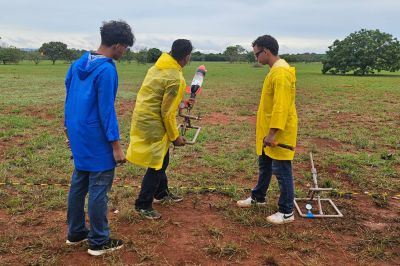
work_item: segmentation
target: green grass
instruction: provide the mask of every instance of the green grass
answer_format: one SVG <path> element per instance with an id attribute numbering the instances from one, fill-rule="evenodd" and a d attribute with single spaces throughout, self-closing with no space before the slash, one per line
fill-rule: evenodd
<path id="1" fill-rule="evenodd" d="M 371 190 L 378 192 L 395 192 L 400 190 L 399 172 L 400 156 L 398 152 L 400 145 L 399 113 L 400 105 L 399 73 L 384 73 L 384 75 L 363 77 L 355 76 L 336 76 L 320 74 L 321 65 L 317 63 L 310 64 L 296 64 L 297 74 L 297 106 L 299 118 L 299 130 L 298 139 L 305 152 L 312 151 L 319 154 L 316 160 L 320 163 L 333 165 L 340 169 L 338 176 L 342 174 L 357 186 L 352 189 Z M 50 62 L 44 61 L 35 66 L 29 62 L 23 62 L 18 65 L 0 65 L 0 91 L 2 95 L 0 99 L 0 138 L 7 146 L 7 152 L 2 155 L 0 169 L 2 180 L 23 180 L 33 182 L 67 182 L 72 171 L 72 163 L 68 160 L 69 152 L 63 142 L 64 137 L 62 132 L 63 114 L 63 102 L 65 97 L 64 78 L 69 65 L 62 62 L 52 66 Z M 230 119 L 228 123 L 207 125 L 200 121 L 195 122 L 203 126 L 197 145 L 174 150 L 170 170 L 182 178 L 205 186 L 231 184 L 230 180 L 238 178 L 251 177 L 257 175 L 257 159 L 254 153 L 255 124 L 239 122 L 236 117 L 255 116 L 257 109 L 262 83 L 268 68 L 255 68 L 248 64 L 206 63 L 208 70 L 203 92 L 198 98 L 194 112 L 201 112 L 204 118 L 213 114 L 221 114 Z M 138 90 L 149 65 L 117 63 L 120 85 L 117 102 L 126 101 L 133 104 Z M 123 114 L 119 117 L 121 130 L 122 144 L 128 146 L 130 122 L 132 106 L 129 110 L 120 110 Z M 118 175 L 124 180 L 143 175 L 144 169 L 130 165 L 118 170 Z M 315 138 L 332 140 L 342 145 L 334 150 L 314 143 Z M 207 168 L 206 176 L 201 177 L 202 173 L 191 173 L 184 170 L 186 164 Z M 193 62 L 183 70 L 188 84 L 191 81 L 197 62 Z M 297 163 L 307 164 L 307 156 L 303 160 L 301 152 L 295 157 L 294 170 Z M 391 160 L 382 159 L 380 155 L 387 153 L 394 155 Z M 188 160 L 194 154 L 198 154 L 198 158 Z M 347 190 L 338 182 L 339 189 Z"/>
<path id="2" fill-rule="evenodd" d="M 316 63 L 304 64 L 295 64 L 297 75 L 297 109 L 299 118 L 298 151 L 293 163 L 297 195 L 304 195 L 311 180 L 308 152 L 312 151 L 320 179 L 319 186 L 332 187 L 339 191 L 368 191 L 376 196 L 369 198 L 371 204 L 386 206 L 391 195 L 400 193 L 400 86 L 400 73 L 384 73 L 373 77 L 321 75 L 321 64 Z M 263 208 L 238 209 L 233 206 L 235 200 L 248 196 L 248 189 L 252 187 L 257 179 L 258 167 L 255 152 L 255 126 L 251 119 L 255 117 L 267 68 L 255 68 L 250 64 L 233 64 L 218 62 L 205 62 L 208 72 L 205 80 L 203 93 L 198 96 L 193 114 L 201 113 L 203 120 L 193 123 L 203 127 L 196 145 L 173 149 L 168 173 L 173 191 L 189 196 L 194 210 L 200 208 L 203 195 L 210 192 L 223 198 L 214 204 L 216 212 L 228 222 L 249 229 L 270 230 L 271 225 L 266 221 L 266 217 L 276 210 L 277 182 L 273 180 L 268 196 L 271 201 Z M 58 61 L 54 67 L 50 62 L 44 61 L 37 66 L 28 61 L 17 65 L 0 65 L 0 182 L 69 183 L 73 168 L 63 131 L 63 103 L 65 98 L 64 77 L 70 65 Z M 0 186 L 0 209 L 21 218 L 18 223 L 23 226 L 41 226 L 40 218 L 31 214 L 61 210 L 65 212 L 68 189 L 55 187 Z M 133 106 L 140 85 L 150 65 L 117 63 L 119 78 L 119 88 L 117 99 L 120 127 L 122 146 L 128 147 L 130 123 Z M 131 210 L 145 169 L 129 164 L 117 169 L 117 183 L 126 183 L 135 189 L 114 187 L 110 195 L 110 209 L 120 211 L 115 225 L 134 226 L 145 221 Z M 227 233 L 225 228 L 210 225 L 204 229 L 211 242 L 203 246 L 204 254 L 213 258 L 239 261 L 247 257 L 249 251 L 244 249 L 242 243 L 225 240 Z M 264 244 L 276 243 L 282 252 L 300 252 L 311 263 L 319 260 L 305 240 L 311 237 L 305 233 L 299 236 L 285 230 L 274 233 L 248 236 L 252 240 Z M 387 250 L 398 244 L 394 234 L 382 235 L 357 231 L 366 242 L 360 242 L 356 248 L 364 260 L 372 259 L 387 260 L 395 256 Z M 57 254 L 49 253 L 50 241 L 46 236 L 28 242 L 27 253 L 22 262 L 43 263 L 47 260 L 57 264 L 59 257 L 67 252 L 57 245 Z M 128 243 L 127 249 L 135 253 L 140 262 L 161 262 L 160 256 L 144 240 L 140 243 Z M 316 224 L 321 228 L 351 234 L 358 230 L 361 219 L 350 216 L 351 222 L 345 220 Z M 150 239 L 157 235 L 164 235 L 169 223 L 159 222 L 145 226 L 139 233 Z M 7 236 L 0 234 L 0 255 L 16 248 L 18 232 Z M 193 62 L 183 70 L 188 85 L 199 63 Z M 103 263 L 115 265 L 123 264 L 123 260 L 117 255 L 104 258 Z M 278 264 L 277 256 L 269 254 L 262 257 L 266 264 Z M 223 117 L 224 121 L 211 122 L 209 117 Z M 297 243 L 303 243 L 302 247 L 297 247 Z M 192 190 L 195 186 L 203 189 Z M 31 261 L 27 256 L 35 256 Z"/>

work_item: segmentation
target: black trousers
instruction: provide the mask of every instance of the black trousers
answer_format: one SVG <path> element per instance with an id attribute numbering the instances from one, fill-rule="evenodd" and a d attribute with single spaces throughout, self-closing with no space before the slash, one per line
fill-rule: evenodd
<path id="1" fill-rule="evenodd" d="M 166 172 L 169 162 L 169 152 L 168 150 L 164 158 L 162 168 L 156 171 L 154 168 L 148 168 L 143 178 L 141 186 L 141 190 L 138 197 L 135 202 L 135 209 L 148 209 L 152 207 L 153 198 L 160 199 L 168 195 L 169 192 L 168 187 L 168 181 L 167 177 Z"/>

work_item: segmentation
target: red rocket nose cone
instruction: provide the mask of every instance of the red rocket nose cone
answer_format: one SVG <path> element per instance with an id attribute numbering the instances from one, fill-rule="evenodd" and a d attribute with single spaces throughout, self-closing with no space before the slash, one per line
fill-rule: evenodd
<path id="1" fill-rule="evenodd" d="M 207 72 L 207 71 L 204 65 L 202 65 L 198 67 L 198 70 L 203 70 L 201 71 Z"/>

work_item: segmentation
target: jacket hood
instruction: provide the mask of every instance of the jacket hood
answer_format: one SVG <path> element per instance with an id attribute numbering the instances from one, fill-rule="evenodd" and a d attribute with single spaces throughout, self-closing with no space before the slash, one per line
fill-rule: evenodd
<path id="1" fill-rule="evenodd" d="M 162 54 L 159 58 L 155 64 L 155 66 L 159 69 L 177 69 L 181 72 L 182 68 L 179 64 L 172 56 L 167 53 L 162 53 Z"/>
<path id="2" fill-rule="evenodd" d="M 279 60 L 275 62 L 271 69 L 271 71 L 276 71 L 274 70 L 282 69 L 290 74 L 291 77 L 294 82 L 296 82 L 296 72 L 295 67 L 291 67 L 284 59 L 279 59 Z"/>
<path id="3" fill-rule="evenodd" d="M 106 57 L 102 55 L 98 55 L 96 54 L 94 55 L 89 52 L 87 52 L 78 60 L 77 65 L 78 75 L 81 80 L 83 80 L 87 78 L 91 73 L 101 65 L 107 62 L 114 64 L 111 58 Z"/>

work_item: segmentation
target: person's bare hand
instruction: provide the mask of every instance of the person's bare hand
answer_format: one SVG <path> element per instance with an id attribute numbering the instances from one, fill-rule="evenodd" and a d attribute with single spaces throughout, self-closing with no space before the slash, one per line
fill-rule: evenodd
<path id="1" fill-rule="evenodd" d="M 116 165 L 117 167 L 125 163 L 126 162 L 126 158 L 124 153 L 119 143 L 119 141 L 116 141 L 112 143 L 113 153 L 114 159 L 117 165 Z"/>
<path id="2" fill-rule="evenodd" d="M 70 143 L 69 139 L 66 139 L 65 142 L 68 148 L 71 149 Z"/>
<path id="3" fill-rule="evenodd" d="M 123 153 L 122 149 L 119 151 L 115 151 L 113 152 L 114 158 L 116 162 L 117 166 L 119 166 L 127 162 L 126 161 L 126 160 L 124 152 Z"/>
<path id="4" fill-rule="evenodd" d="M 186 140 L 183 136 L 179 136 L 174 142 L 173 140 L 173 145 L 176 146 L 185 146 L 186 142 Z"/>
<path id="5" fill-rule="evenodd" d="M 266 136 L 265 138 L 264 136 L 263 143 L 263 148 L 267 147 L 265 146 L 269 146 L 271 147 L 275 146 L 274 143 L 274 142 L 273 138 L 269 137 L 270 136 Z"/>
<path id="6" fill-rule="evenodd" d="M 269 133 L 268 135 L 264 137 L 263 142 L 263 148 L 265 148 L 267 146 L 273 147 L 277 145 L 276 141 L 274 141 L 276 135 L 278 131 L 278 129 L 274 128 L 270 128 Z"/>
<path id="7" fill-rule="evenodd" d="M 189 98 L 187 99 L 182 101 L 179 107 L 180 109 L 189 108 L 187 107 L 191 108 L 194 105 L 195 101 L 195 99 L 193 98 Z"/>
<path id="8" fill-rule="evenodd" d="M 185 100 L 185 105 L 190 106 L 194 105 L 195 101 L 196 102 L 195 98 L 190 98 Z"/>

